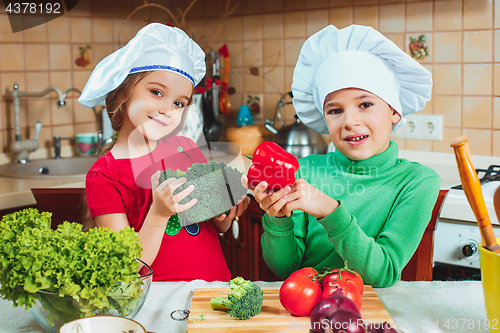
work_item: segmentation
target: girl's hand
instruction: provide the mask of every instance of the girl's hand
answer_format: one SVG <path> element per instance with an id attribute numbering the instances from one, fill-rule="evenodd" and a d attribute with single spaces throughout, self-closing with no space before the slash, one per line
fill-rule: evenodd
<path id="1" fill-rule="evenodd" d="M 291 186 L 287 186 L 279 190 L 274 192 L 267 190 L 268 185 L 266 181 L 261 182 L 253 189 L 248 187 L 248 178 L 245 176 L 243 176 L 242 181 L 243 185 L 248 188 L 253 190 L 252 194 L 256 200 L 259 204 L 261 209 L 265 211 L 268 215 L 278 217 L 283 217 L 286 215 L 282 209 L 288 201 L 288 194 L 291 190 Z"/>
<path id="2" fill-rule="evenodd" d="M 241 216 L 243 212 L 247 209 L 251 199 L 247 196 L 242 196 L 240 200 L 237 201 L 237 206 L 233 206 L 227 215 L 223 214 L 217 217 L 214 217 L 212 220 L 218 232 L 222 233 L 226 232 L 229 228 L 233 220 L 237 217 Z"/>
<path id="3" fill-rule="evenodd" d="M 299 209 L 317 218 L 318 220 L 323 218 L 332 213 L 340 204 L 334 199 L 325 194 L 304 180 L 299 178 L 291 188 L 291 190 L 287 197 L 287 201 L 282 210 L 286 216 L 291 216 L 293 210 Z"/>
<path id="4" fill-rule="evenodd" d="M 178 179 L 172 178 L 168 179 L 159 185 L 160 170 L 158 171 L 151 177 L 152 184 L 153 200 L 150 210 L 155 214 L 166 218 L 190 208 L 197 202 L 197 199 L 193 199 L 187 203 L 183 204 L 178 203 L 188 196 L 194 189 L 193 185 L 188 186 L 188 187 L 175 195 L 172 194 L 177 188 L 186 182 L 186 178 L 182 177 Z"/>

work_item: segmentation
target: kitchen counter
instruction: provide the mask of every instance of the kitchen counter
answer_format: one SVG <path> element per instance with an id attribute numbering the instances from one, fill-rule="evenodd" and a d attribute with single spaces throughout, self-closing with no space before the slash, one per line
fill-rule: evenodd
<path id="1" fill-rule="evenodd" d="M 460 184 L 460 179 L 456 162 L 455 156 L 452 149 L 450 147 L 450 153 L 432 152 L 409 150 L 399 150 L 399 157 L 407 159 L 430 167 L 438 173 L 441 179 L 441 189 L 448 189 L 452 186 Z M 491 165 L 500 165 L 500 157 L 488 156 L 472 155 L 471 158 L 475 169 L 486 169 Z"/>
<path id="2" fill-rule="evenodd" d="M 79 177 L 50 179 L 27 179 L 4 177 L 0 177 L 0 210 L 12 209 L 18 207 L 23 207 L 37 204 L 30 188 L 72 187 L 84 187 L 85 177 L 83 176 Z M 45 159 L 52 158 L 50 149 L 39 149 L 29 155 L 31 159 Z M 62 158 L 76 157 L 74 149 L 69 146 L 62 146 L 61 153 Z M 7 164 L 14 161 L 14 157 L 11 152 L 6 154 L 0 154 L 0 165 Z"/>
<path id="3" fill-rule="evenodd" d="M 35 198 L 32 196 L 31 188 L 65 187 L 84 187 L 85 177 L 77 178 L 44 179 L 24 179 L 0 177 L 0 210 L 8 209 L 18 207 L 22 207 L 36 204 Z"/>
<path id="4" fill-rule="evenodd" d="M 399 329 L 406 333 L 471 332 L 477 333 L 488 332 L 484 325 L 487 321 L 481 282 L 475 281 L 445 282 L 399 282 L 388 288 L 376 288 L 376 292 Z M 149 331 L 157 333 L 165 333 L 186 332 L 187 321 L 175 321 L 170 318 L 170 313 L 177 309 L 190 309 L 192 293 L 195 288 L 227 288 L 229 284 L 222 282 L 207 282 L 200 280 L 195 280 L 190 282 L 153 282 L 149 294 L 143 307 L 134 319 L 140 323 Z M 12 302 L 1 299 L 0 304 L 0 333 L 15 332 L 27 332 L 40 333 L 45 331 L 39 325 L 23 307 L 13 308 Z M 257 283 L 263 287 L 275 287 L 280 286 L 282 282 L 262 282 Z M 291 322 L 290 332 L 300 323 L 296 320 Z M 301 324 L 307 325 L 308 321 Z"/>

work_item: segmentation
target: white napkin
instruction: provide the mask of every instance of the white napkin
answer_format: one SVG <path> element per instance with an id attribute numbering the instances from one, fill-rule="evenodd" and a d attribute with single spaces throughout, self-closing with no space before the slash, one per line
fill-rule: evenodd
<path id="1" fill-rule="evenodd" d="M 472 333 L 489 332 L 483 327 L 487 320 L 482 286 L 480 281 L 464 281 L 442 282 L 438 281 L 428 282 L 407 282 L 399 281 L 389 288 L 380 288 L 374 289 L 393 319 L 395 320 L 397 327 L 406 333 L 449 332 L 459 333 L 463 332 Z"/>

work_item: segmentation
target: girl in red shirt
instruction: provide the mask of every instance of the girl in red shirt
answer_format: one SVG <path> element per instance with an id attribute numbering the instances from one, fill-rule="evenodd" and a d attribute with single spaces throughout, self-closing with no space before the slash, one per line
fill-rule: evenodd
<path id="1" fill-rule="evenodd" d="M 142 260 L 152 267 L 154 280 L 187 281 L 195 279 L 228 281 L 231 277 L 220 246 L 218 234 L 227 231 L 235 216 L 240 216 L 248 206 L 249 198 L 244 196 L 229 212 L 204 223 L 198 223 L 183 227 L 175 221 L 176 213 L 189 209 L 196 204 L 196 198 L 184 204 L 178 204 L 195 189 L 192 185 L 173 196 L 174 190 L 186 182 L 186 178 L 171 178 L 159 184 L 160 170 L 169 169 L 186 171 L 194 162 L 207 163 L 206 158 L 192 140 L 177 135 L 192 99 L 193 89 L 205 75 L 205 55 L 201 48 L 181 30 L 153 22 L 142 29 L 127 45 L 108 56 L 96 66 L 79 99 L 80 103 L 85 106 L 105 105 L 113 127 L 117 133 L 116 138 L 88 172 L 86 182 L 86 199 L 90 215 L 87 223 L 117 231 L 128 226 L 133 227 L 138 233 L 143 245 Z"/>

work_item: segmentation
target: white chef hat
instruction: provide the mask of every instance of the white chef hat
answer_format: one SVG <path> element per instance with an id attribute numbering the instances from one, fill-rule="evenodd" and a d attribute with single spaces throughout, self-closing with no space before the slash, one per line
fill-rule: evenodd
<path id="1" fill-rule="evenodd" d="M 165 70 L 173 72 L 183 76 L 190 80 L 194 87 L 202 80 L 206 73 L 205 54 L 199 45 L 190 38 L 184 31 L 158 23 L 151 23 L 143 28 L 123 47 L 108 56 L 98 63 L 86 84 L 78 101 L 86 107 L 92 107 L 96 105 L 104 105 L 107 94 L 117 88 L 129 74 L 146 71 Z"/>
<path id="2" fill-rule="evenodd" d="M 346 88 L 357 88 L 365 90 L 374 94 L 386 102 L 401 115 L 402 119 L 394 128 L 398 127 L 404 124 L 406 120 L 404 116 L 410 113 L 421 111 L 431 96 L 432 84 L 431 73 L 420 64 L 383 35 L 371 27 L 354 25 L 338 30 L 334 25 L 330 25 L 309 37 L 303 45 L 294 71 L 292 87 L 294 108 L 301 121 L 309 127 L 322 134 L 327 134 L 328 130 L 323 113 L 324 100 L 329 93 Z"/>

